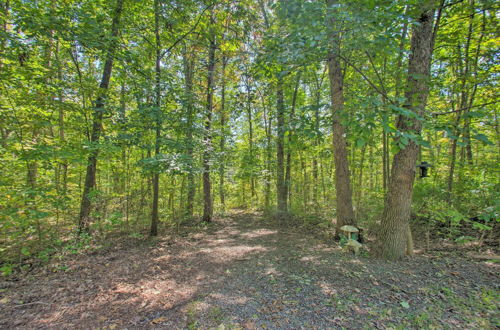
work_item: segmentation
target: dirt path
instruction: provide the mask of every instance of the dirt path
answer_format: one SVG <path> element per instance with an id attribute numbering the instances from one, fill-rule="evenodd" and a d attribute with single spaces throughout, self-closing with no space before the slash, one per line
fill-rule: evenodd
<path id="1" fill-rule="evenodd" d="M 186 237 L 166 238 L 132 247 L 112 249 L 104 253 L 78 257 L 60 271 L 52 273 L 47 269 L 21 281 L 0 283 L 0 328 L 96 328 L 119 329 L 151 328 L 166 329 L 189 328 L 289 329 L 306 328 L 407 328 L 432 326 L 454 328 L 494 328 L 499 325 L 498 265 L 446 256 L 442 257 L 418 256 L 408 261 L 393 263 L 347 255 L 333 243 L 326 243 L 297 229 L 278 229 L 269 225 L 260 215 L 234 212 L 206 231 L 190 234 Z"/>

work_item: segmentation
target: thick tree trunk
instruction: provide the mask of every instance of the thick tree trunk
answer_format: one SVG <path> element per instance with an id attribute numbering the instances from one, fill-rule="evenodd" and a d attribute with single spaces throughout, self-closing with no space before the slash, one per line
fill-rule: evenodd
<path id="1" fill-rule="evenodd" d="M 355 225 L 356 223 L 352 201 L 352 191 L 351 187 L 346 134 L 345 129 L 341 121 L 344 114 L 343 75 L 340 62 L 340 36 L 335 30 L 336 23 L 334 17 L 330 16 L 329 20 L 331 33 L 330 34 L 330 40 L 331 44 L 328 53 L 328 75 L 330 82 L 330 88 L 332 112 L 333 142 L 335 169 L 335 179 L 337 211 L 337 215 L 336 232 L 339 233 L 341 225 Z M 327 0 L 327 4 L 331 8 L 338 3 L 334 0 Z"/>
<path id="2" fill-rule="evenodd" d="M 209 56 L 207 70 L 207 99 L 205 125 L 204 149 L 203 158 L 203 187 L 204 199 L 203 222 L 211 222 L 213 214 L 213 202 L 211 192 L 210 163 L 211 154 L 213 150 L 212 145 L 211 125 L 213 108 L 214 81 L 215 65 L 215 58 L 216 44 L 214 32 L 212 30 L 210 37 Z M 212 10 L 210 20 L 210 28 L 213 29 L 215 24 L 214 12 Z"/>
<path id="3" fill-rule="evenodd" d="M 91 150 L 88 159 L 83 193 L 81 203 L 79 219 L 79 233 L 88 232 L 91 219 L 91 215 L 92 201 L 91 196 L 96 184 L 96 177 L 99 148 L 98 144 L 101 137 L 103 116 L 105 109 L 106 94 L 108 89 L 111 76 L 114 59 L 114 53 L 118 44 L 118 37 L 121 14 L 124 0 L 117 0 L 112 22 L 111 31 L 111 37 L 112 39 L 108 48 L 102 76 L 97 98 L 94 104 L 92 129 L 90 137 Z"/>
<path id="4" fill-rule="evenodd" d="M 155 130 L 155 157 L 157 157 L 160 153 L 161 125 L 162 127 L 161 108 L 161 53 L 161 49 L 160 28 L 159 24 L 160 8 L 159 0 L 154 0 L 155 22 L 155 39 L 156 43 L 155 74 L 155 113 L 156 117 Z M 155 237 L 158 233 L 158 227 L 159 217 L 158 213 L 159 197 L 159 187 L 160 175 L 157 169 L 153 175 L 153 179 L 152 183 L 153 189 L 153 194 L 152 209 L 151 222 L 150 235 Z"/>
<path id="5" fill-rule="evenodd" d="M 420 147 L 413 141 L 409 141 L 407 145 L 402 147 L 394 156 L 392 170 L 385 203 L 380 232 L 381 256 L 390 259 L 397 259 L 403 257 L 407 247 L 412 195 L 416 163 Z M 420 117 L 423 117 L 429 89 L 430 68 L 433 46 L 433 34 L 434 8 L 433 1 L 428 1 L 423 5 L 424 9 L 419 18 L 418 23 L 413 27 L 411 41 L 411 54 L 409 60 L 405 95 L 406 101 L 405 107 L 415 113 Z M 412 132 L 419 135 L 423 126 L 420 120 L 399 115 L 396 126 L 400 132 Z"/>

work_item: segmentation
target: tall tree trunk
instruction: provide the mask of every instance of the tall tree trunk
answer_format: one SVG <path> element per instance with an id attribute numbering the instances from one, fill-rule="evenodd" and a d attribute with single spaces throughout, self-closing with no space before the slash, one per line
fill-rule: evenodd
<path id="1" fill-rule="evenodd" d="M 314 181 L 313 186 L 313 201 L 316 206 L 319 206 L 319 197 L 318 166 L 318 159 L 319 157 L 318 152 L 318 148 L 320 144 L 320 117 L 319 113 L 321 102 L 321 89 L 323 81 L 324 75 L 326 71 L 324 71 L 320 79 L 315 72 L 315 79 L 314 104 L 315 108 L 314 115 L 315 132 L 316 136 L 314 140 L 314 150 L 312 166 L 313 168 L 313 177 Z M 322 179 L 322 185 L 324 182 Z"/>
<path id="2" fill-rule="evenodd" d="M 271 182 L 272 178 L 271 174 L 272 170 L 271 164 L 272 154 L 272 142 L 271 144 L 272 136 L 271 138 L 272 127 L 271 118 L 268 113 L 264 98 L 261 95 L 263 110 L 264 108 L 264 116 L 263 114 L 265 132 L 266 136 L 266 163 L 265 186 L 265 209 L 267 212 L 270 208 Z"/>
<path id="3" fill-rule="evenodd" d="M 284 159 L 284 147 L 285 125 L 284 103 L 283 86 L 283 79 L 280 75 L 277 82 L 277 139 L 277 147 L 276 151 L 277 159 L 277 169 L 276 173 L 277 177 L 277 208 L 278 212 L 283 213 L 287 213 L 287 195 L 285 178 Z"/>
<path id="4" fill-rule="evenodd" d="M 343 75 L 340 62 L 340 38 L 339 33 L 335 30 L 336 22 L 334 16 L 329 16 L 330 30 L 330 48 L 328 52 L 328 75 L 330 82 L 330 88 L 332 112 L 333 141 L 335 168 L 335 176 L 336 180 L 335 185 L 336 189 L 337 217 L 336 232 L 339 233 L 341 225 L 355 225 L 356 223 L 352 201 L 352 194 L 348 158 L 348 150 L 345 129 L 341 121 L 344 115 Z M 328 7 L 332 8 L 337 4 L 337 0 L 327 0 Z"/>
<path id="5" fill-rule="evenodd" d="M 381 256 L 390 259 L 397 259 L 403 256 L 407 247 L 413 185 L 415 174 L 415 167 L 418 156 L 419 147 L 412 139 L 394 155 L 392 170 L 385 202 L 380 231 Z M 405 96 L 406 100 L 405 107 L 420 117 L 423 117 L 429 89 L 430 67 L 433 48 L 433 41 L 434 1 L 427 1 L 423 6 L 423 10 L 416 25 L 412 27 L 411 48 L 411 54 L 409 60 Z M 397 119 L 396 128 L 401 132 L 411 132 L 420 135 L 422 122 L 416 118 L 410 118 L 400 115 Z"/>
<path id="6" fill-rule="evenodd" d="M 215 65 L 215 53 L 216 49 L 215 32 L 211 30 L 210 34 L 208 63 L 207 68 L 207 99 L 205 125 L 204 149 L 203 158 L 203 187 L 204 199 L 203 222 L 211 222 L 213 214 L 213 202 L 211 192 L 210 163 L 210 159 L 213 150 L 212 143 L 211 126 L 213 107 L 214 81 Z M 215 21 L 214 13 L 212 9 L 210 19 L 210 29 L 214 29 Z"/>
<path id="7" fill-rule="evenodd" d="M 159 21 L 160 17 L 160 5 L 159 0 L 154 0 L 155 24 L 156 57 L 155 60 L 155 115 L 156 119 L 155 126 L 155 156 L 157 161 L 160 153 L 161 127 L 162 126 L 161 107 L 161 45 Z M 158 213 L 159 197 L 159 185 L 160 175 L 157 169 L 153 175 L 152 185 L 153 187 L 153 196 L 152 207 L 151 222 L 150 235 L 155 237 L 158 233 L 158 227 L 159 217 Z"/>
<path id="8" fill-rule="evenodd" d="M 63 102 L 63 93 L 60 89 L 58 96 L 58 104 L 59 102 L 58 111 L 58 131 L 59 141 L 63 146 L 65 143 L 65 116 Z M 68 161 L 64 159 L 58 165 L 58 176 L 60 180 L 62 176 L 62 181 L 61 192 L 65 195 L 67 191 L 67 181 L 68 165 Z M 55 54 L 57 65 L 57 77 L 60 82 L 63 78 L 62 71 L 62 64 L 59 55 L 59 47 L 60 43 L 57 41 Z"/>
<path id="9" fill-rule="evenodd" d="M 293 127 L 295 119 L 295 112 L 298 92 L 300 84 L 301 76 L 300 70 L 297 74 L 296 79 L 297 79 L 292 98 L 291 109 L 289 119 L 288 144 L 287 148 L 286 163 L 286 167 L 285 180 L 286 184 L 285 186 L 286 190 L 286 194 L 289 208 L 291 207 L 291 162 L 293 139 L 294 129 Z"/>
<path id="10" fill-rule="evenodd" d="M 193 218 L 194 205 L 194 201 L 196 190 L 194 171 L 194 143 L 193 139 L 194 121 L 194 110 L 193 101 L 194 97 L 193 90 L 194 61 L 188 53 L 187 49 L 184 49 L 183 56 L 185 91 L 186 126 L 186 147 L 189 165 L 189 168 L 187 176 L 187 199 L 186 203 L 185 216 L 189 218 Z"/>
<path id="11" fill-rule="evenodd" d="M 226 132 L 226 121 L 225 96 L 226 84 L 225 71 L 228 59 L 225 55 L 222 58 L 222 70 L 221 75 L 222 79 L 221 84 L 221 98 L 220 119 L 221 131 L 220 146 L 221 158 L 219 168 L 219 195 L 220 199 L 221 207 L 224 212 L 225 208 L 225 166 L 226 158 L 225 154 Z"/>
<path id="12" fill-rule="evenodd" d="M 460 98 L 458 102 L 456 113 L 456 118 L 454 122 L 454 138 L 451 143 L 450 152 L 450 161 L 447 184 L 448 201 L 452 204 L 452 196 L 456 164 L 457 144 L 461 134 L 460 124 L 461 120 L 465 117 L 463 130 L 465 139 L 467 143 L 466 150 L 466 156 L 470 165 L 472 162 L 472 151 L 470 137 L 470 119 L 467 115 L 474 102 L 478 82 L 475 83 L 471 91 L 469 86 L 471 73 L 477 80 L 477 73 L 481 42 L 484 34 L 485 23 L 483 18 L 482 30 L 478 42 L 475 60 L 471 69 L 470 56 L 470 46 L 472 39 L 475 10 L 474 0 L 469 0 L 470 12 L 467 37 L 462 57 L 460 43 L 457 48 L 458 54 L 458 70 L 457 74 L 461 75 L 461 80 L 459 88 L 460 92 Z"/>
<path id="13" fill-rule="evenodd" d="M 112 22 L 111 31 L 111 41 L 108 48 L 102 76 L 97 97 L 95 103 L 93 111 L 92 129 L 90 137 L 91 149 L 88 159 L 83 193 L 81 203 L 79 219 L 79 233 L 88 232 L 91 219 L 92 200 L 91 197 L 92 191 L 95 187 L 96 181 L 97 164 L 99 149 L 98 145 L 102 131 L 102 124 L 105 107 L 106 96 L 111 76 L 114 59 L 114 54 L 118 44 L 118 37 L 121 14 L 124 0 L 117 0 Z"/>
<path id="14" fill-rule="evenodd" d="M 247 73 L 245 82 L 247 91 L 247 100 L 246 109 L 249 128 L 249 142 L 250 164 L 250 183 L 252 202 L 255 197 L 256 193 L 255 185 L 254 168 L 254 138 L 252 112 L 251 104 L 252 106 L 251 94 L 250 83 L 249 78 Z"/>

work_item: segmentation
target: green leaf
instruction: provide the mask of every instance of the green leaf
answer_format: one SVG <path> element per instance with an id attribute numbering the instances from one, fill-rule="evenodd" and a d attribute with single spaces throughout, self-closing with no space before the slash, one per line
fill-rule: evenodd
<path id="1" fill-rule="evenodd" d="M 4 264 L 1 268 L 0 266 L 0 272 L 1 272 L 3 276 L 8 276 L 13 273 L 13 269 L 12 265 L 8 264 Z"/>
<path id="2" fill-rule="evenodd" d="M 30 254 L 30 252 L 28 248 L 26 247 L 22 247 L 21 249 L 21 253 L 25 256 L 29 256 Z"/>
<path id="3" fill-rule="evenodd" d="M 356 141 L 356 147 L 360 148 L 364 146 L 366 143 L 366 141 L 362 138 L 358 138 Z"/>
<path id="4" fill-rule="evenodd" d="M 486 135 L 479 133 L 481 134 L 477 134 L 472 137 L 475 139 L 481 141 L 486 144 L 490 145 L 494 145 L 493 144 L 488 138 Z"/>
<path id="5" fill-rule="evenodd" d="M 410 307 L 409 303 L 405 301 L 401 301 L 403 302 L 400 302 L 401 306 L 406 309 L 409 309 Z"/>
<path id="6" fill-rule="evenodd" d="M 473 222 L 472 224 L 473 228 L 478 229 L 482 231 L 486 230 L 490 230 L 493 228 L 490 226 L 488 226 L 478 222 Z"/>

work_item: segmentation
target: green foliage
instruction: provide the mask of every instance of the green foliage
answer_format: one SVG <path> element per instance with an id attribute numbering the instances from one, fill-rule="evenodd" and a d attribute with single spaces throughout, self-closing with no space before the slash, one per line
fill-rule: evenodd
<path id="1" fill-rule="evenodd" d="M 413 221 L 443 237 L 464 242 L 496 235 L 499 213 L 497 84 L 497 18 L 489 1 L 459 2 L 445 8 L 436 39 L 428 104 L 422 116 L 407 108 L 405 96 L 406 64 L 410 54 L 408 33 L 404 37 L 401 32 L 417 22 L 419 1 L 339 1 L 329 9 L 325 1 L 253 1 L 206 3 L 202 1 L 184 0 L 170 4 L 160 0 L 159 37 L 161 45 L 160 106 L 156 105 L 154 9 L 153 1 L 125 1 L 118 40 L 109 36 L 115 1 L 42 1 L 9 1 L 10 7 L 0 13 L 1 24 L 0 32 L 0 156 L 3 166 L 0 176 L 0 261 L 7 271 L 28 260 L 37 259 L 45 262 L 58 253 L 78 253 L 93 243 L 89 237 L 74 238 L 89 155 L 98 151 L 96 188 L 91 191 L 91 234 L 103 240 L 117 232 L 140 239 L 149 225 L 151 210 L 151 175 L 161 172 L 159 210 L 161 226 L 189 224 L 195 220 L 186 214 L 190 177 L 194 183 L 194 219 L 202 212 L 202 155 L 208 150 L 213 199 L 216 213 L 237 206 L 273 211 L 276 201 L 277 80 L 282 80 L 284 97 L 285 155 L 290 154 L 290 179 L 289 204 L 297 224 L 327 232 L 331 231 L 336 195 L 332 138 L 331 94 L 326 63 L 331 34 L 341 34 L 340 52 L 344 79 L 344 109 L 341 120 L 345 126 L 354 202 L 358 221 L 375 227 L 384 206 L 383 161 L 385 151 L 391 164 L 394 154 L 414 143 L 421 147 L 421 160 L 431 162 L 430 177 L 414 182 Z M 217 35 L 214 104 L 209 143 L 205 138 L 208 32 Z M 98 87 L 110 42 L 117 41 L 113 70 L 106 94 Z M 98 142 L 90 140 L 95 102 L 101 95 L 106 102 L 102 112 L 102 133 Z M 398 129 L 396 116 L 404 120 L 417 119 L 423 126 L 422 133 Z M 156 155 L 154 129 L 159 120 L 161 124 Z M 385 150 L 381 134 L 388 136 Z M 448 187 L 453 163 L 452 188 Z M 297 85 L 294 112 L 291 107 Z"/>

